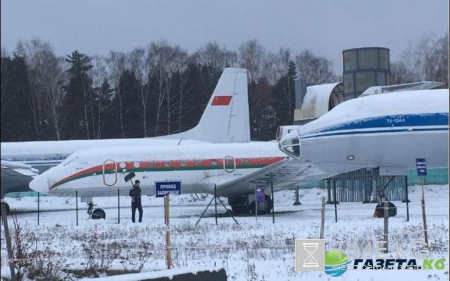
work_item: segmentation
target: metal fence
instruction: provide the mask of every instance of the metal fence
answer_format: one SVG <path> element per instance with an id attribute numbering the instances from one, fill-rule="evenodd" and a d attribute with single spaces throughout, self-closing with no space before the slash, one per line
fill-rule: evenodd
<path id="1" fill-rule="evenodd" d="M 335 201 L 340 202 L 376 202 L 378 194 L 376 188 L 377 184 L 376 180 L 378 176 L 375 170 L 360 169 L 355 171 L 338 175 L 322 181 L 320 185 L 326 187 L 328 192 L 328 202 L 330 203 Z M 406 199 L 406 176 L 380 176 L 379 179 L 380 180 L 379 184 L 383 189 L 383 194 L 384 198 L 390 201 L 402 201 Z"/>
<path id="2" fill-rule="evenodd" d="M 319 187 L 328 190 L 328 202 L 334 202 L 334 186 L 336 186 L 336 200 L 339 202 L 372 202 L 376 201 L 376 183 L 374 183 L 375 178 L 373 174 L 373 170 L 364 168 L 359 170 L 341 174 L 331 178 L 300 185 L 300 188 L 306 188 Z M 390 201 L 402 201 L 406 200 L 406 183 L 408 186 L 421 184 L 422 178 L 416 175 L 416 170 L 408 170 L 407 181 L 405 176 L 380 176 L 380 184 L 384 189 L 384 198 Z M 425 185 L 443 185 L 448 184 L 448 168 L 440 168 L 438 169 L 428 169 L 428 175 L 423 178 Z"/>

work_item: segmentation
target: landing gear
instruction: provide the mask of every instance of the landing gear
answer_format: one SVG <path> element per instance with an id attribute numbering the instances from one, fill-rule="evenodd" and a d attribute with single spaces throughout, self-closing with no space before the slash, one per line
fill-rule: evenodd
<path id="1" fill-rule="evenodd" d="M 106 219 L 106 214 L 103 209 L 98 208 L 96 209 L 92 209 L 97 205 L 95 205 L 91 202 L 88 203 L 88 208 L 87 212 L 89 216 L 89 218 L 94 219 Z"/>
<path id="2" fill-rule="evenodd" d="M 92 219 L 106 219 L 106 214 L 103 209 L 95 209 L 92 214 Z"/>
<path id="3" fill-rule="evenodd" d="M 385 202 L 379 203 L 376 206 L 375 211 L 373 217 L 377 217 L 382 218 L 384 217 L 384 212 L 387 211 L 388 213 L 388 217 L 394 216 L 397 215 L 397 210 L 396 206 L 393 203 L 386 201 Z"/>
<path id="4" fill-rule="evenodd" d="M 258 215 L 262 215 L 270 213 L 273 207 L 273 202 L 271 198 L 267 195 L 265 195 L 265 200 L 262 202 L 258 202 L 252 201 L 250 204 L 249 201 L 248 196 L 233 197 L 229 197 L 228 202 L 231 207 L 234 214 L 243 215 L 241 214 L 255 213 L 255 205 L 257 202 L 258 211 Z"/>
<path id="5" fill-rule="evenodd" d="M 265 195 L 265 201 L 261 202 L 259 202 L 253 201 L 250 205 L 250 210 L 254 215 L 255 213 L 255 204 L 257 204 L 258 211 L 257 209 L 258 216 L 259 215 L 269 214 L 273 207 L 273 202 L 271 198 L 267 195 Z"/>
<path id="6" fill-rule="evenodd" d="M 230 197 L 228 198 L 228 202 L 234 214 L 239 215 L 248 214 L 250 210 L 249 208 L 248 197 L 246 196 L 242 196 L 244 197 Z"/>

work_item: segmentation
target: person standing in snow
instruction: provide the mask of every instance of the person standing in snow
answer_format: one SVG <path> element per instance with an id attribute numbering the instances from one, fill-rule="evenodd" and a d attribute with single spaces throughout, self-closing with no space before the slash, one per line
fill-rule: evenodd
<path id="1" fill-rule="evenodd" d="M 132 201 L 132 222 L 135 223 L 135 214 L 137 208 L 139 212 L 139 222 L 142 222 L 143 211 L 141 201 L 141 194 L 140 181 L 138 180 L 136 180 L 132 190 L 130 190 L 129 196 L 131 197 Z"/>

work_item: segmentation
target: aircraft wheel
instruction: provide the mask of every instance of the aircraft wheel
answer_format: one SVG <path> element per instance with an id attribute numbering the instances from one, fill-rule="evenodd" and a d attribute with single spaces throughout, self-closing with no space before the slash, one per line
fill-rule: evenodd
<path id="1" fill-rule="evenodd" d="M 90 218 L 95 219 L 106 219 L 106 212 L 105 214 L 104 210 L 100 209 L 95 209 L 92 213 L 92 217 Z"/>
<path id="2" fill-rule="evenodd" d="M 273 202 L 271 198 L 267 195 L 265 197 L 265 201 L 261 202 L 259 202 L 253 201 L 250 205 L 250 210 L 254 215 L 255 213 L 255 205 L 257 202 L 258 210 L 258 215 L 262 215 L 269 214 L 271 211 L 273 207 Z"/>
<path id="3" fill-rule="evenodd" d="M 241 215 L 250 213 L 249 212 L 249 207 L 247 206 L 231 206 L 231 208 L 234 214 Z"/>
<path id="4" fill-rule="evenodd" d="M 10 214 L 10 210 L 9 203 L 8 205 L 5 201 L 4 205 L 5 203 L 6 215 L 9 215 Z M 0 217 L 2 215 L 1 210 L 0 208 Z"/>
<path id="5" fill-rule="evenodd" d="M 249 207 L 247 195 L 243 197 L 230 197 L 228 201 L 234 214 L 238 215 L 242 215 L 247 214 L 250 212 Z"/>

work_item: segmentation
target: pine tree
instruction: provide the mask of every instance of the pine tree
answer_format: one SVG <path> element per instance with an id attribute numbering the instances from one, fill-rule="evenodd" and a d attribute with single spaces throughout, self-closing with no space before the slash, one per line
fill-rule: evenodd
<path id="1" fill-rule="evenodd" d="M 79 138 L 83 139 L 84 138 L 90 139 L 93 135 L 89 126 L 90 122 L 88 115 L 88 111 L 92 102 L 93 98 L 92 80 L 88 74 L 88 71 L 93 67 L 88 56 L 84 54 L 80 53 L 76 50 L 71 55 L 67 55 L 66 61 L 72 66 L 68 69 L 69 79 L 69 83 L 65 88 L 67 94 L 65 107 L 68 112 L 68 116 L 66 130 L 65 130 L 69 139 Z"/>
<path id="2" fill-rule="evenodd" d="M 289 125 L 293 124 L 294 113 L 295 105 L 295 92 L 294 81 L 297 77 L 297 73 L 295 63 L 291 60 L 288 65 L 288 69 L 287 73 L 278 80 L 274 88 L 274 95 L 276 96 L 274 105 L 275 111 L 277 115 L 277 125 Z"/>
<path id="3" fill-rule="evenodd" d="M 27 67 L 24 58 L 15 54 L 13 57 L 6 56 L 1 58 L 1 141 L 20 141 L 37 140 L 38 138 L 33 129 L 33 117 L 30 113 L 29 105 L 26 97 L 29 96 L 30 90 Z"/>
<path id="4" fill-rule="evenodd" d="M 113 115 L 112 109 L 113 93 L 114 92 L 107 80 L 105 78 L 102 84 L 99 88 L 94 89 L 94 97 L 93 101 L 94 107 L 94 120 L 97 126 L 96 131 L 96 138 L 102 138 L 109 133 L 110 130 L 113 125 L 113 122 L 111 122 Z M 108 126 L 105 129 L 105 125 L 110 125 Z M 116 137 L 113 134 L 112 137 Z"/>

